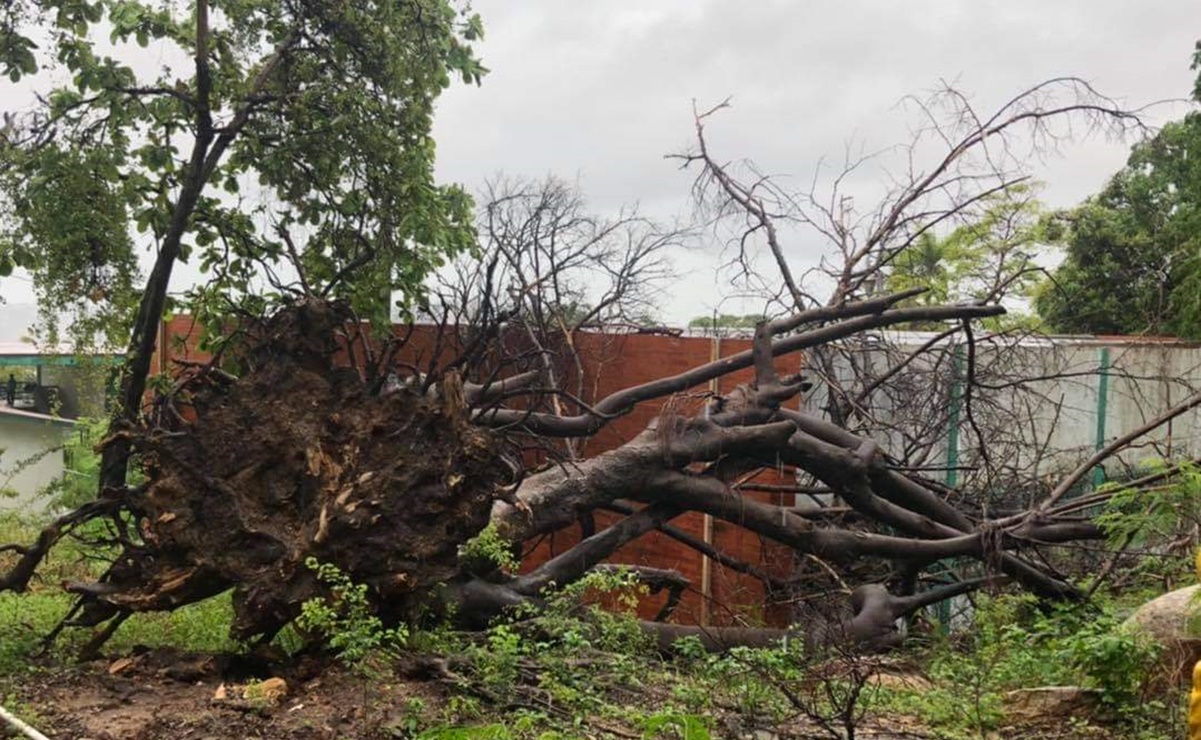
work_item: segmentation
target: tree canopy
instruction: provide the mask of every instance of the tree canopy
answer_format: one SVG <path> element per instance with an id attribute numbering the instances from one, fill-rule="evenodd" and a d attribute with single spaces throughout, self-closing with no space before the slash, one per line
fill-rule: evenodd
<path id="1" fill-rule="evenodd" d="M 359 315 L 387 322 L 394 292 L 411 305 L 425 278 L 445 257 L 473 246 L 469 197 L 459 188 L 434 183 L 433 102 L 455 76 L 477 83 L 486 71 L 469 45 L 483 33 L 480 18 L 446 0 L 340 3 L 317 0 L 247 0 L 147 3 L 134 0 L 10 2 L 0 16 L 0 69 L 16 82 L 34 75 L 40 102 L 25 118 L 10 117 L 0 153 L 0 190 L 8 207 L 0 238 L 0 264 L 30 269 L 46 313 L 63 307 L 56 299 L 82 288 L 96 309 L 76 298 L 72 303 L 100 315 L 104 326 L 130 332 L 113 426 L 132 424 L 139 414 L 175 263 L 195 260 L 207 280 L 190 294 L 189 308 L 212 328 L 224 327 L 233 314 L 257 315 L 298 295 L 344 299 Z M 103 489 L 123 487 L 131 447 L 123 442 L 106 447 L 101 479 Z M 144 284 L 127 277 L 137 241 L 153 247 L 155 262 Z M 161 63 L 155 69 L 136 48 L 153 46 Z M 102 205 L 101 230 L 88 227 Z"/>
<path id="2" fill-rule="evenodd" d="M 766 316 L 762 314 L 721 314 L 696 316 L 689 320 L 687 328 L 717 333 L 724 330 L 753 330 L 758 323 L 766 320 Z"/>
<path id="3" fill-rule="evenodd" d="M 925 291 L 910 301 L 918 305 L 936 305 L 956 301 L 1003 302 L 1007 297 L 1025 301 L 1042 273 L 1035 257 L 1048 238 L 1041 205 L 1029 183 L 1022 182 L 981 200 L 977 212 L 963 215 L 965 222 L 941 238 L 929 230 L 923 232 L 889 261 L 884 285 L 891 293 L 921 289 Z M 1018 306 L 1007 306 L 1011 313 L 990 320 L 992 327 L 1026 321 Z M 922 329 L 940 329 L 936 326 L 917 326 Z"/>
<path id="4" fill-rule="evenodd" d="M 434 100 L 454 77 L 477 83 L 485 72 L 469 45 L 483 33 L 479 18 L 445 0 L 352 3 L 250 0 L 151 3 L 134 0 L 10 2 L 3 13 L 0 69 L 14 81 L 31 78 L 40 102 L 28 115 L 9 117 L 0 154 L 5 217 L 0 237 L 0 274 L 21 266 L 32 273 L 42 305 L 78 305 L 119 317 L 108 328 L 125 326 L 143 288 L 136 277 L 137 247 L 152 247 L 158 259 L 150 278 L 151 294 L 167 287 L 174 261 L 195 263 L 209 280 L 191 295 L 193 311 L 223 313 L 231 302 L 255 308 L 301 288 L 347 299 L 363 314 L 387 318 L 387 296 L 398 291 L 407 303 L 417 297 L 423 278 L 446 257 L 473 245 L 469 199 L 461 189 L 433 181 L 434 144 L 430 134 Z"/>
<path id="5" fill-rule="evenodd" d="M 1109 334 L 1160 334 L 1192 339 L 1201 338 L 1201 240 L 1201 113 L 1193 113 L 1168 124 L 1154 136 L 1134 146 L 1126 165 L 1110 179 L 1103 190 L 1081 205 L 1056 217 L 1066 258 L 1039 291 L 1035 307 L 1051 328 L 1062 332 Z"/>

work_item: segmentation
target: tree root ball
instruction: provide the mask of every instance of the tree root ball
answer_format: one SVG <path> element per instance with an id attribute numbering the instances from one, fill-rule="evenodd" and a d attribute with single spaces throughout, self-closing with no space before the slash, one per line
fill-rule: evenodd
<path id="1" fill-rule="evenodd" d="M 139 518 L 144 553 L 131 547 L 109 573 L 100 601 L 135 611 L 173 608 L 233 587 L 234 637 L 272 634 L 297 615 L 303 602 L 323 592 L 306 562 L 309 557 L 334 564 L 354 580 L 367 585 L 382 613 L 391 620 L 413 619 L 438 585 L 458 574 L 458 548 L 487 525 L 492 502 L 506 474 L 493 436 L 470 423 L 454 378 L 446 377 L 435 395 L 404 388 L 384 395 L 372 394 L 358 372 L 335 360 L 347 352 L 337 337 L 346 328 L 346 317 L 326 303 L 306 302 L 287 309 L 259 326 L 236 358 L 243 372 L 235 379 L 200 367 L 178 383 L 174 395 L 159 400 L 156 424 L 145 430 L 138 445 L 149 481 L 129 503 Z"/>

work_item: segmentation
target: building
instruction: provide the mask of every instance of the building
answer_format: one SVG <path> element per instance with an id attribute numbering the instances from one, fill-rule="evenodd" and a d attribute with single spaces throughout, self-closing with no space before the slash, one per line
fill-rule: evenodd
<path id="1" fill-rule="evenodd" d="M 75 431 L 77 421 L 9 407 L 4 403 L 0 408 L 0 511 L 22 510 L 35 511 L 44 508 L 45 502 L 38 499 L 37 494 L 54 481 L 63 476 L 66 469 L 64 445 Z"/>
<path id="2" fill-rule="evenodd" d="M 118 357 L 113 355 L 82 356 L 64 350 L 42 351 L 25 342 L 0 343 L 0 410 L 0 510 L 41 510 L 47 502 L 38 498 L 38 493 L 64 475 L 67 465 L 64 447 L 76 430 L 78 418 L 103 413 L 107 388 Z M 10 378 L 15 388 L 11 405 L 6 395 Z"/>

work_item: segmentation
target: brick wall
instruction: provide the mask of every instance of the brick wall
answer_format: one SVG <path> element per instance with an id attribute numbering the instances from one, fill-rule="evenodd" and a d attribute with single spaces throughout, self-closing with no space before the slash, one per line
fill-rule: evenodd
<path id="1" fill-rule="evenodd" d="M 759 581 L 707 560 L 690 547 L 660 533 L 650 533 L 620 549 L 610 561 L 679 570 L 692 584 L 675 613 L 674 621 L 703 624 L 788 624 L 791 611 L 787 604 L 772 602 Z M 584 401 L 593 401 L 621 389 L 684 371 L 718 358 L 750 349 L 750 340 L 656 335 L 583 333 L 575 339 L 579 366 L 569 362 L 562 371 L 574 379 L 582 369 Z M 766 541 L 734 524 L 692 513 L 674 519 L 671 524 L 699 539 L 708 539 L 718 550 L 782 579 L 792 571 L 792 553 L 788 548 Z M 708 388 L 638 405 L 631 413 L 609 423 L 596 436 L 581 443 L 580 454 L 591 456 L 620 445 L 636 436 L 666 407 L 671 412 L 686 414 L 698 412 Z M 201 361 L 208 358 L 199 348 L 200 330 L 188 316 L 177 316 L 163 326 L 159 347 L 167 349 L 156 356 L 152 367 L 158 372 L 169 372 L 175 360 Z M 457 349 L 448 342 L 439 343 L 432 327 L 398 328 L 409 340 L 397 359 L 424 369 L 433 358 L 445 360 Z M 533 567 L 579 542 L 580 526 L 576 525 L 527 544 L 524 567 Z M 753 376 L 749 369 L 722 378 L 716 389 L 723 393 Z M 777 471 L 767 469 L 753 478 L 758 483 L 787 483 Z M 800 360 L 796 356 L 778 361 L 780 373 L 798 372 Z M 647 616 L 656 613 L 667 595 L 661 594 L 644 604 L 641 612 Z M 603 528 L 619 518 L 602 512 L 596 515 L 596 528 Z M 746 493 L 764 500 L 783 504 L 780 493 Z"/>
<path id="2" fill-rule="evenodd" d="M 619 550 L 609 561 L 676 569 L 693 584 L 677 609 L 674 621 L 704 624 L 787 624 L 792 610 L 784 603 L 770 603 L 762 583 L 706 559 L 692 548 L 660 533 L 649 533 Z M 619 390 L 670 375 L 681 373 L 715 359 L 750 349 L 750 340 L 654 335 L 584 333 L 579 337 L 577 349 L 584 363 L 590 401 Z M 790 549 L 765 540 L 736 525 L 719 520 L 708 521 L 702 514 L 690 513 L 672 520 L 672 525 L 699 539 L 707 538 L 720 551 L 783 579 L 792 571 L 792 554 Z M 698 388 L 691 392 L 639 405 L 630 414 L 611 422 L 581 448 L 584 455 L 594 455 L 633 439 L 666 407 L 677 413 L 692 414 L 700 410 L 707 388 Z M 579 525 L 538 540 L 523 562 L 535 565 L 566 550 L 580 539 Z M 717 389 L 723 393 L 754 376 L 749 369 L 722 378 Z M 667 596 L 662 594 L 649 600 L 641 609 L 644 616 L 654 615 Z M 764 471 L 753 479 L 761 483 L 785 483 L 775 471 Z M 781 361 L 778 368 L 782 373 L 799 371 L 799 360 Z M 616 521 L 617 515 L 596 514 L 598 529 Z M 746 494 L 778 503 L 780 494 Z"/>

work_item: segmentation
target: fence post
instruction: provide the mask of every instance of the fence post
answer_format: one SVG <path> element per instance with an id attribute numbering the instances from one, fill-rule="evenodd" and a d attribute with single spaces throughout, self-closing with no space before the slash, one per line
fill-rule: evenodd
<path id="1" fill-rule="evenodd" d="M 956 346 L 953 353 L 952 380 L 948 410 L 948 436 L 944 479 L 947 486 L 954 489 L 958 482 L 960 409 L 963 393 L 963 370 L 964 358 L 962 346 Z M 935 613 L 943 631 L 949 631 L 951 613 L 950 600 L 943 600 L 936 605 Z M 940 561 L 940 564 L 946 564 L 953 561 Z"/>
<path id="2" fill-rule="evenodd" d="M 948 433 L 946 460 L 945 482 L 947 486 L 953 488 L 958 482 L 960 409 L 963 392 L 962 381 L 964 357 L 962 346 L 956 346 L 954 352 L 952 383 L 949 402 Z"/>
<path id="3" fill-rule="evenodd" d="M 701 591 L 699 623 L 702 627 L 709 626 L 711 621 L 713 590 L 713 562 L 707 554 L 701 554 Z M 712 548 L 714 540 L 714 520 L 712 514 L 706 513 L 702 515 L 702 541 Z M 710 361 L 714 362 L 720 359 L 722 354 L 721 337 L 717 330 L 715 319 L 710 351 Z M 720 378 L 715 378 L 710 381 L 709 388 L 710 393 L 720 395 Z"/>
<path id="4" fill-rule="evenodd" d="M 1110 347 L 1102 347 L 1100 353 L 1100 364 L 1098 384 L 1098 397 L 1096 413 L 1095 450 L 1099 451 L 1106 445 L 1106 425 L 1108 394 L 1110 362 Z M 1105 471 L 1103 465 L 1099 465 L 1093 470 L 1092 485 L 1095 490 L 1105 482 Z"/>

